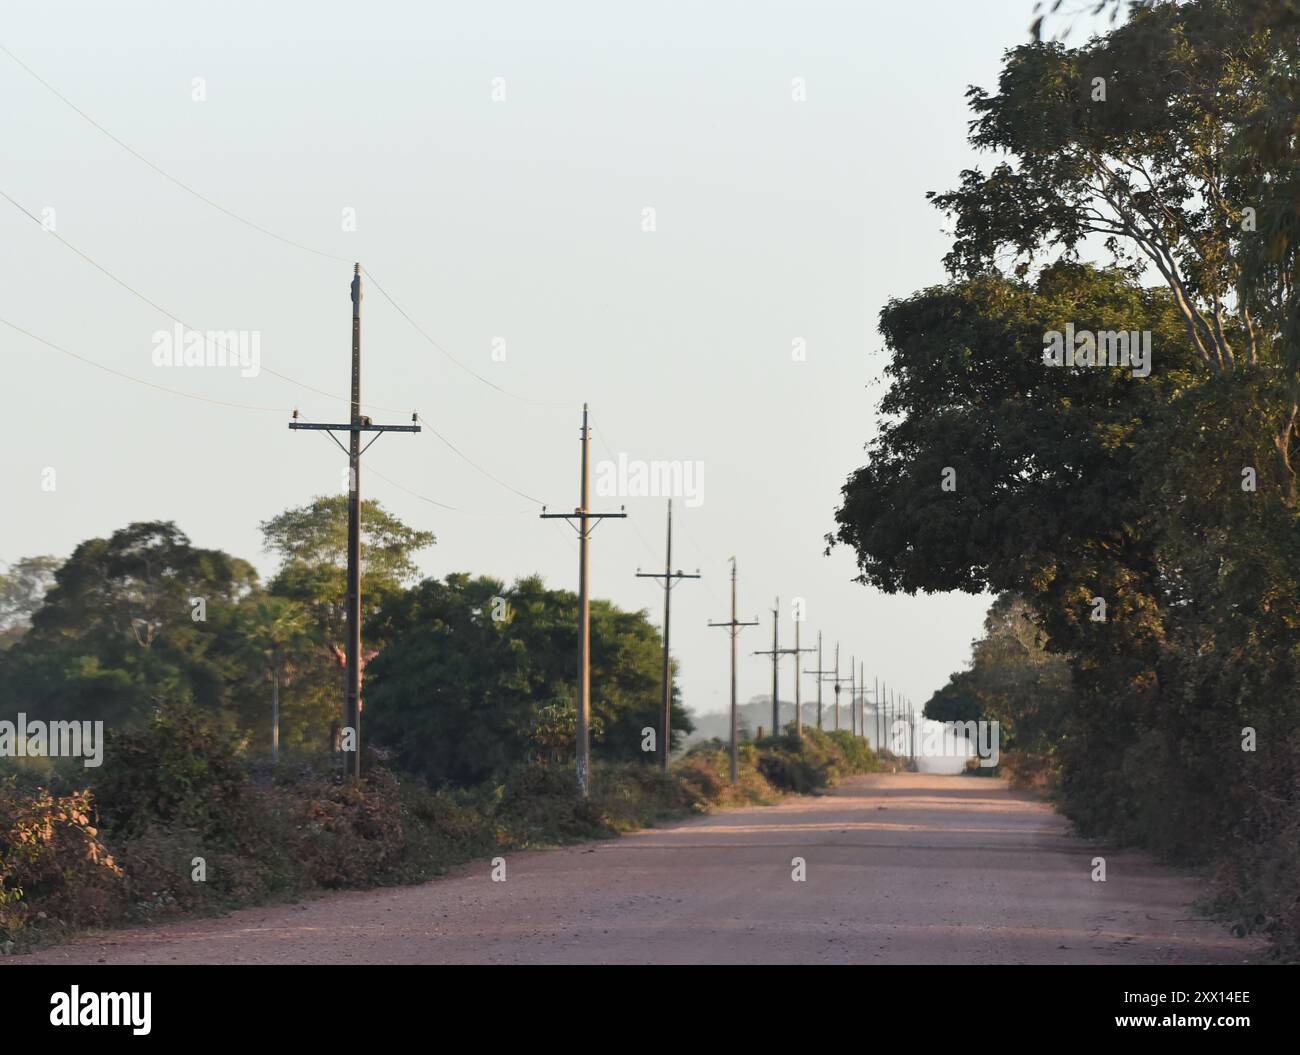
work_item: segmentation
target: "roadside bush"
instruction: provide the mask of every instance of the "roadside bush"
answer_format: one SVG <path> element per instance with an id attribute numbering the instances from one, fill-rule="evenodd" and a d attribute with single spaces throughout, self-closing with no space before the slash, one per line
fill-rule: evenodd
<path id="1" fill-rule="evenodd" d="M 250 824 L 254 813 L 248 769 L 240 756 L 240 740 L 190 704 L 168 704 L 156 711 L 146 728 L 110 736 L 102 765 L 92 786 L 106 827 L 118 834 L 131 836 L 154 824 L 191 830 L 207 839 L 237 844 L 251 835 Z"/>
<path id="2" fill-rule="evenodd" d="M 59 797 L 41 789 L 33 794 L 18 789 L 12 779 L 0 783 L 0 943 L 10 942 L 26 927 L 56 928 L 104 924 L 118 918 L 123 898 L 123 872 L 103 844 L 93 820 L 91 796 L 85 791 Z"/>

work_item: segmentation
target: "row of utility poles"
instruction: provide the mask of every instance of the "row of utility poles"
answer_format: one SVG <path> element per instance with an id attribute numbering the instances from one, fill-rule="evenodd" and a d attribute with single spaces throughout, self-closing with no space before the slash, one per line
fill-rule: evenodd
<path id="1" fill-rule="evenodd" d="M 361 678 L 363 659 L 361 644 L 361 519 L 360 474 L 361 457 L 383 432 L 421 432 L 420 425 L 377 425 L 360 413 L 362 282 L 358 263 L 350 287 L 352 311 L 352 342 L 349 421 L 345 423 L 300 423 L 295 410 L 290 429 L 327 432 L 348 458 L 347 630 L 343 727 L 338 738 L 345 778 L 356 780 L 361 775 Z M 587 404 L 583 405 L 579 505 L 570 513 L 551 513 L 543 506 L 542 519 L 565 519 L 574 526 L 579 540 L 578 687 L 576 734 L 576 777 L 581 794 L 588 795 L 590 776 L 590 629 L 589 542 L 595 526 L 605 519 L 626 518 L 626 512 L 595 512 L 590 509 L 590 433 Z M 866 738 L 866 690 L 862 665 L 850 662 L 849 677 L 840 677 L 839 644 L 835 648 L 835 666 L 829 670 L 823 668 L 821 632 L 815 649 L 800 646 L 800 620 L 795 620 L 795 641 L 792 649 L 779 646 L 779 597 L 774 608 L 772 648 L 753 653 L 772 656 L 772 734 L 780 733 L 779 669 L 782 656 L 795 658 L 795 732 L 802 736 L 801 673 L 817 677 L 817 727 L 823 728 L 822 685 L 831 683 L 835 700 L 834 729 L 840 729 L 840 692 L 848 682 L 852 731 Z M 662 697 L 658 749 L 660 766 L 667 771 L 671 751 L 672 670 L 670 652 L 671 592 L 683 580 L 701 578 L 699 572 L 689 574 L 672 568 L 672 502 L 668 502 L 665 568 L 663 572 L 637 572 L 638 577 L 656 579 L 664 591 Z M 735 557 L 731 559 L 731 613 L 728 621 L 709 621 L 709 627 L 726 627 L 730 633 L 730 774 L 733 784 L 738 778 L 737 669 L 737 637 L 741 628 L 758 625 L 758 620 L 742 621 L 737 616 L 737 574 Z M 873 695 L 878 747 L 883 744 L 886 731 L 903 711 L 894 707 L 894 693 L 877 687 Z M 800 654 L 817 652 L 817 669 L 800 671 Z M 350 444 L 344 448 L 334 433 L 347 432 Z M 362 438 L 366 432 L 374 434 L 363 447 Z M 909 739 L 914 745 L 916 724 Z"/>

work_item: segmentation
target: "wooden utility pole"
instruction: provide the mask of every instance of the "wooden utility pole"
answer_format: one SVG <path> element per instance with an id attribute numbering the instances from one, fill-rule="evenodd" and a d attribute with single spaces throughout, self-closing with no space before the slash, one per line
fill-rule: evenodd
<path id="1" fill-rule="evenodd" d="M 883 716 L 882 703 L 880 693 L 879 678 L 873 678 L 873 695 L 875 715 L 875 723 L 877 730 L 877 741 L 876 746 L 878 751 L 883 745 Z"/>
<path id="2" fill-rule="evenodd" d="M 822 634 L 819 630 L 817 647 L 818 661 L 818 670 L 806 670 L 802 673 L 815 675 L 817 680 L 817 727 L 820 731 L 823 727 L 822 694 L 822 684 L 825 679 L 824 676 L 832 671 L 822 668 Z"/>
<path id="3" fill-rule="evenodd" d="M 860 696 L 860 722 L 861 734 L 864 740 L 869 740 L 866 727 L 866 699 L 864 662 L 859 662 L 859 680 L 858 680 Z"/>
<path id="4" fill-rule="evenodd" d="M 779 660 L 781 653 L 779 646 L 779 597 L 776 597 L 772 611 L 773 617 L 773 646 L 771 650 L 754 651 L 753 655 L 770 655 L 772 659 L 772 719 L 771 736 L 779 736 L 780 727 L 779 716 Z"/>
<path id="5" fill-rule="evenodd" d="M 835 653 L 835 663 L 833 677 L 824 679 L 832 683 L 835 702 L 835 716 L 834 729 L 838 732 L 840 725 L 840 712 L 839 697 L 842 684 L 849 679 L 844 679 L 839 676 L 839 645 L 837 641 Z"/>
<path id="6" fill-rule="evenodd" d="M 421 432 L 420 425 L 374 425 L 370 418 L 361 414 L 360 391 L 361 368 L 360 353 L 362 285 L 359 262 L 355 267 L 351 285 L 352 321 L 350 421 L 346 424 L 298 422 L 296 410 L 288 428 L 298 430 L 325 431 L 348 457 L 348 526 L 346 604 L 347 610 L 346 673 L 342 760 L 344 777 L 355 780 L 361 776 L 361 541 L 360 458 L 383 432 Z M 343 449 L 334 432 L 349 432 L 349 446 Z M 361 446 L 362 432 L 377 433 L 365 446 Z"/>
<path id="7" fill-rule="evenodd" d="M 857 666 L 855 657 L 850 656 L 850 692 L 849 703 L 851 715 L 851 730 L 853 735 L 857 737 L 858 729 L 857 694 Z"/>
<path id="8" fill-rule="evenodd" d="M 781 731 L 779 712 L 779 661 L 783 655 L 793 655 L 795 660 L 796 715 L 798 716 L 799 700 L 799 654 L 803 651 L 811 651 L 811 649 L 803 650 L 798 647 L 798 635 L 799 625 L 796 619 L 796 647 L 783 649 L 779 645 L 779 618 L 780 604 L 778 596 L 773 611 L 773 646 L 771 650 L 756 651 L 754 655 L 768 655 L 772 656 L 773 672 L 772 736 L 779 736 Z M 802 726 L 800 718 L 796 717 L 797 732 L 801 735 Z"/>
<path id="9" fill-rule="evenodd" d="M 813 652 L 811 648 L 804 649 L 800 648 L 800 620 L 795 619 L 795 647 L 790 651 L 793 656 L 794 662 L 795 706 L 796 721 L 795 726 L 796 737 L 801 740 L 803 729 L 801 695 L 800 654 L 804 652 Z"/>
<path id="10" fill-rule="evenodd" d="M 709 621 L 708 627 L 727 627 L 730 631 L 730 775 L 731 783 L 735 784 L 738 779 L 737 680 L 737 634 L 741 627 L 758 625 L 758 620 L 743 622 L 737 620 L 736 567 L 736 559 L 731 557 L 731 616 L 728 622 Z"/>
<path id="11" fill-rule="evenodd" d="M 595 522 L 609 518 L 626 518 L 627 514 L 621 508 L 619 513 L 592 513 L 589 508 L 589 445 L 588 406 L 584 402 L 581 435 L 580 503 L 573 513 L 549 514 L 543 506 L 542 519 L 564 519 L 575 525 L 579 539 L 579 622 L 578 645 L 578 694 L 576 748 L 576 778 L 580 793 L 584 798 L 589 796 L 590 762 L 589 723 L 590 719 L 590 598 L 588 584 L 589 562 L 589 541 Z"/>
<path id="12" fill-rule="evenodd" d="M 663 573 L 642 573 L 638 568 L 636 576 L 661 580 L 664 589 L 663 658 L 663 695 L 660 732 L 661 732 L 660 763 L 662 771 L 667 774 L 671 752 L 671 716 L 672 686 L 670 656 L 670 602 L 672 588 L 682 579 L 700 579 L 700 573 L 690 574 L 672 570 L 672 498 L 667 501 L 667 535 L 665 569 Z"/>

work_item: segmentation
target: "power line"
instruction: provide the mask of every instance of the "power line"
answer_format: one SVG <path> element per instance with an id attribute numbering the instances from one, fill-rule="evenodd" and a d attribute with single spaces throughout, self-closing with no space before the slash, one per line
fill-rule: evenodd
<path id="1" fill-rule="evenodd" d="M 459 507 L 445 503 L 414 490 L 384 475 L 377 470 L 371 467 L 368 472 L 401 491 L 419 500 L 447 511 L 458 513 L 463 515 L 481 517 L 511 517 L 532 513 L 531 509 L 497 512 L 472 510 Z"/>
<path id="2" fill-rule="evenodd" d="M 225 354 L 230 353 L 223 341 L 217 341 L 210 335 L 196 329 L 175 314 L 122 279 L 55 231 L 49 230 L 51 234 L 67 248 L 104 275 L 147 305 L 187 330 L 203 337 L 205 344 L 214 345 Z M 429 426 L 436 437 L 475 469 L 507 490 L 538 505 L 542 504 L 539 500 L 516 489 L 475 462 L 438 431 Z M 337 394 L 322 390 L 265 366 L 261 366 L 265 372 L 306 390 L 334 399 L 338 398 Z M 0 196 L 38 225 L 46 229 L 38 217 L 0 188 Z M 369 407 L 396 413 L 405 413 L 398 408 L 370 402 Z M 463 511 L 451 506 L 443 506 L 454 511 Z M 253 408 L 280 410 L 284 408 Z M 227 404 L 235 407 L 240 404 Z"/>
<path id="3" fill-rule="evenodd" d="M 326 259 L 347 263 L 352 262 L 346 257 L 315 248 L 282 235 L 237 213 L 197 190 L 159 166 L 121 139 L 73 102 L 1 44 L 0 50 L 40 84 L 93 127 L 133 157 L 180 189 L 212 208 L 257 232 L 284 244 Z M 366 276 L 381 294 L 428 343 L 457 366 L 481 382 L 502 394 L 525 403 L 556 408 L 568 405 L 557 401 L 538 400 L 509 391 L 474 370 L 455 357 L 430 336 L 400 304 L 385 290 L 372 273 L 366 270 Z M 395 410 L 375 405 L 376 409 Z"/>
<path id="4" fill-rule="evenodd" d="M 223 343 L 215 341 L 211 336 L 197 329 L 122 279 L 56 232 L 45 227 L 41 220 L 1 188 L 0 196 L 41 227 L 67 248 L 125 290 L 147 305 L 186 329 L 203 337 L 206 344 L 216 344 L 221 351 L 228 354 L 229 350 Z M 340 398 L 336 394 L 315 387 L 267 367 L 261 366 L 265 372 L 304 389 L 332 399 Z M 405 411 L 389 407 L 382 407 L 375 404 L 374 408 L 401 413 Z"/>
<path id="5" fill-rule="evenodd" d="M 472 460 L 417 413 L 416 418 L 423 424 L 444 444 L 474 469 L 502 487 L 520 497 L 537 505 L 543 504 L 540 500 L 515 488 Z"/>
<path id="6" fill-rule="evenodd" d="M 100 132 L 132 156 L 182 190 L 229 217 L 265 235 L 283 243 L 318 256 L 346 263 L 352 262 L 347 258 L 308 246 L 288 238 L 243 217 L 209 198 L 166 171 L 119 138 L 60 92 L 4 46 L 0 44 L 0 50 L 46 89 Z"/>
<path id="7" fill-rule="evenodd" d="M 368 269 L 363 269 L 367 277 L 381 294 L 416 331 L 431 346 L 459 368 L 489 387 L 506 396 L 525 403 L 554 408 L 568 405 L 560 402 L 534 399 L 507 390 L 462 362 L 445 349 L 420 326 L 409 313 L 405 311 L 383 287 Z"/>
<path id="8" fill-rule="evenodd" d="M 123 379 L 176 396 L 229 408 L 281 413 L 288 412 L 286 407 L 245 404 L 211 398 L 145 380 L 115 369 L 72 351 L 27 330 L 1 317 L 0 322 L 14 331 L 50 348 L 85 364 Z"/>
<path id="9" fill-rule="evenodd" d="M 61 346 L 6 319 L 0 317 L 0 323 L 34 341 L 84 364 L 122 379 L 168 394 L 226 408 L 285 414 L 290 413 L 289 407 L 246 404 L 209 397 L 151 382 L 108 366 Z M 470 516 L 487 517 L 502 517 L 523 515 L 533 510 L 499 512 L 471 510 L 445 503 L 414 490 L 371 468 L 370 472 L 388 484 L 417 499 L 445 510 Z"/>

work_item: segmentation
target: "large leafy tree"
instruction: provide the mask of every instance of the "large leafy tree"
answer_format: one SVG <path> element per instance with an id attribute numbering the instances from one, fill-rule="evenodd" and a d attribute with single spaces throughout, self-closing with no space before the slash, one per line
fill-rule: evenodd
<path id="1" fill-rule="evenodd" d="M 311 610 L 326 646 L 336 657 L 342 652 L 346 626 L 346 570 L 348 517 L 346 496 L 319 496 L 307 505 L 285 511 L 261 524 L 265 548 L 282 558 L 282 565 L 269 586 L 271 592 L 297 601 Z M 380 502 L 369 500 L 361 502 L 362 604 L 363 620 L 377 611 L 383 602 L 419 575 L 413 556 L 436 541 L 433 533 L 412 528 L 384 510 Z"/>
<path id="2" fill-rule="evenodd" d="M 1010 254 L 1023 270 L 1034 257 L 1104 245 L 1118 262 L 1150 274 L 1167 288 L 1200 367 L 1212 375 L 1265 371 L 1281 380 L 1269 394 L 1278 485 L 1288 502 L 1296 501 L 1295 447 L 1300 388 L 1300 173 L 1296 150 L 1300 129 L 1300 12 L 1292 0 L 1198 0 L 1136 6 L 1128 23 L 1077 48 L 1035 40 L 1007 54 L 996 92 L 971 88 L 972 145 L 1007 157 L 990 170 L 968 169 L 957 189 L 934 198 L 954 220 L 954 243 L 946 263 L 955 275 L 983 274 Z"/>
<path id="3" fill-rule="evenodd" d="M 311 653 L 317 646 L 309 613 L 303 606 L 286 598 L 264 595 L 247 601 L 234 610 L 232 620 L 239 658 L 253 672 L 270 682 L 272 698 L 270 713 L 271 734 L 270 738 L 272 763 L 278 762 L 280 747 L 280 714 L 281 692 L 301 669 L 309 664 Z"/>
<path id="4" fill-rule="evenodd" d="M 7 710 L 24 709 L 33 716 L 126 723 L 138 721 L 162 701 L 184 698 L 213 709 L 227 707 L 234 667 L 221 641 L 221 610 L 236 605 L 256 587 L 257 575 L 251 564 L 218 550 L 197 547 L 171 522 L 133 523 L 107 537 L 83 541 L 54 574 L 54 583 L 31 618 L 31 630 L 0 658 L 0 697 Z"/>
<path id="5" fill-rule="evenodd" d="M 1085 829 L 1139 840 L 1175 855 L 1256 860 L 1259 879 L 1242 881 L 1277 933 L 1300 933 L 1294 872 L 1300 757 L 1293 731 L 1300 666 L 1300 535 L 1296 515 L 1297 329 L 1297 269 L 1300 16 L 1294 0 L 1196 0 L 1139 5 L 1128 23 L 1077 48 L 1038 41 L 1008 52 L 996 92 L 971 89 L 973 145 L 1004 156 L 991 170 L 971 169 L 937 202 L 953 219 L 952 283 L 889 304 L 880 323 L 893 355 L 883 424 L 864 467 L 849 477 L 832 539 L 855 550 L 862 579 L 889 591 L 952 590 L 1011 592 L 1024 599 L 1049 650 L 1070 657 L 1072 684 L 1066 705 L 1033 715 L 1059 758 L 1063 803 Z M 1155 349 L 1152 376 L 1140 379 L 1110 368 L 1054 368 L 1040 361 L 1044 334 L 1068 323 L 1081 330 L 1150 329 Z M 989 652 L 990 669 L 1015 669 L 1014 654 Z M 1106 270 L 1075 263 L 1105 251 L 1112 257 Z M 955 470 L 956 490 L 941 487 L 944 469 Z"/>
<path id="6" fill-rule="evenodd" d="M 372 624 L 386 645 L 370 667 L 365 711 L 371 740 L 395 750 L 403 764 L 434 779 L 462 783 L 475 783 L 531 757 L 540 749 L 553 754 L 552 729 L 564 726 L 563 711 L 572 706 L 578 601 L 572 592 L 548 590 L 536 576 L 522 579 L 509 588 L 492 578 L 455 574 L 443 581 L 428 579 L 405 594 L 392 596 Z M 658 728 L 662 640 L 643 612 L 626 613 L 605 602 L 594 601 L 591 612 L 592 713 L 602 735 L 594 750 L 599 758 L 652 758 L 641 751 L 642 728 Z M 691 732 L 688 715 L 674 702 L 674 736 Z"/>

